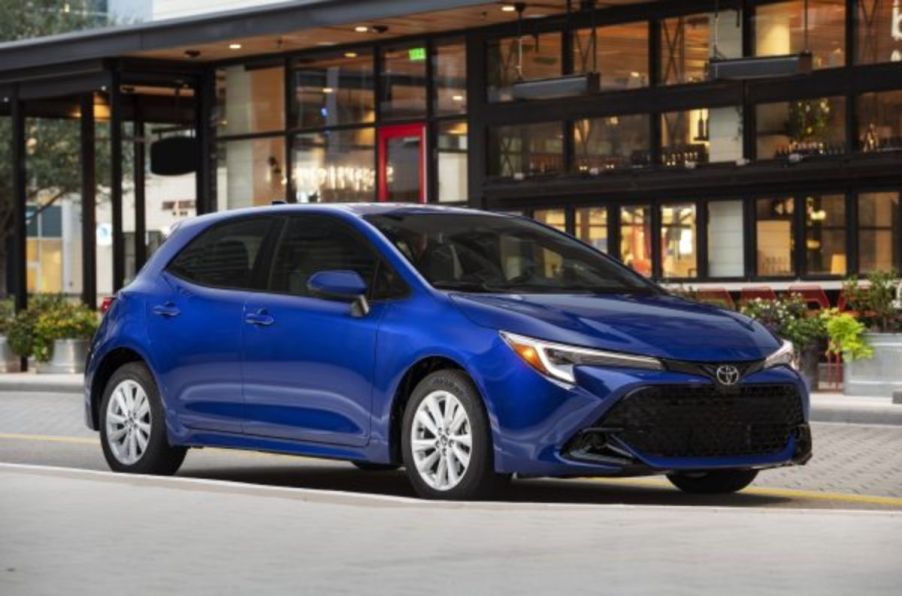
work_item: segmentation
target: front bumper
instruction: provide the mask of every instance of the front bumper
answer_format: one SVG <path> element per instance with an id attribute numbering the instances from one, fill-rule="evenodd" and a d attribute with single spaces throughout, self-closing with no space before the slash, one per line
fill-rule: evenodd
<path id="1" fill-rule="evenodd" d="M 489 378 L 483 390 L 491 403 L 497 471 L 525 476 L 615 476 L 657 474 L 666 472 L 726 468 L 766 468 L 805 463 L 811 456 L 811 437 L 808 425 L 809 407 L 807 389 L 797 373 L 784 367 L 749 372 L 739 384 L 725 391 L 706 376 L 678 371 L 647 371 L 578 367 L 575 386 L 554 382 L 519 363 L 511 362 L 510 374 Z"/>

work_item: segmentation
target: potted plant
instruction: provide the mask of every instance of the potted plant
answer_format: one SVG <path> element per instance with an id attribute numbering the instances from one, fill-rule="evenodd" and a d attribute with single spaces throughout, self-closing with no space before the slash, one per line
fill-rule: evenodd
<path id="1" fill-rule="evenodd" d="M 10 328 L 10 344 L 14 351 L 22 356 L 33 357 L 37 364 L 36 368 L 38 373 L 78 373 L 83 371 L 89 341 L 97 327 L 97 314 L 91 309 L 85 306 L 70 302 L 59 296 L 41 296 L 34 299 L 28 309 L 17 314 Z"/>
<path id="2" fill-rule="evenodd" d="M 849 279 L 843 286 L 848 306 L 862 326 L 861 340 L 872 350 L 872 358 L 850 358 L 844 363 L 843 370 L 844 394 L 851 395 L 891 396 L 894 391 L 902 390 L 902 313 L 895 302 L 899 281 L 896 271 L 879 271 L 868 276 L 868 285 L 860 285 L 856 279 Z M 844 354 L 847 347 L 843 344 Z"/>
<path id="3" fill-rule="evenodd" d="M 9 299 L 0 300 L 0 372 L 18 372 L 20 369 L 20 363 L 19 359 L 10 347 L 7 335 L 15 315 L 13 301 Z"/>
<path id="4" fill-rule="evenodd" d="M 825 322 L 823 318 L 810 313 L 805 303 L 799 296 L 791 294 L 774 300 L 768 300 L 757 298 L 744 304 L 741 309 L 742 313 L 758 321 L 776 335 L 793 343 L 800 372 L 812 389 L 817 389 L 819 381 L 819 362 L 826 338 Z"/>

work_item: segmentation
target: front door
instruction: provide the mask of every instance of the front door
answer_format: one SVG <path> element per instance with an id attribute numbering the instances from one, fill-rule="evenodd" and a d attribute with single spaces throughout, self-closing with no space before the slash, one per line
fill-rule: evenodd
<path id="1" fill-rule="evenodd" d="M 333 217 L 321 215 L 301 215 L 288 219 L 276 249 L 266 293 L 256 294 L 246 305 L 244 331 L 244 390 L 246 417 L 244 432 L 252 435 L 353 446 L 365 445 L 370 432 L 371 382 L 375 361 L 378 326 L 386 305 L 374 301 L 367 316 L 353 317 L 349 304 L 312 297 L 307 290 L 307 280 L 316 272 L 327 270 L 354 270 L 372 285 L 378 260 L 373 249 L 346 224 Z"/>
<path id="2" fill-rule="evenodd" d="M 426 203 L 426 183 L 425 124 L 420 123 L 381 127 L 378 133 L 379 155 L 379 201 Z"/>

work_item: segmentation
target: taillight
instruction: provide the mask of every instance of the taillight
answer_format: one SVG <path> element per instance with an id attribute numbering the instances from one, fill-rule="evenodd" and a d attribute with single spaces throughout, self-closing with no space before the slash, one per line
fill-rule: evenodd
<path id="1" fill-rule="evenodd" d="M 100 314 L 103 315 L 108 312 L 111 308 L 115 300 L 115 296 L 105 296 L 102 300 L 99 310 Z"/>

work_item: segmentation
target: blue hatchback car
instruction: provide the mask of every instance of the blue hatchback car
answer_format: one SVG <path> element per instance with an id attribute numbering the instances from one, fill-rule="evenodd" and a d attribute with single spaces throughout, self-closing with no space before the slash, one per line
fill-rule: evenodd
<path id="1" fill-rule="evenodd" d="M 734 492 L 748 485 L 760 469 L 807 462 L 811 453 L 807 388 L 793 367 L 793 347 L 743 315 L 677 298 L 609 257 L 567 235 L 526 218 L 470 210 L 406 205 L 283 205 L 202 216 L 181 224 L 128 286 L 119 292 L 92 343 L 85 380 L 86 424 L 101 433 L 104 455 L 114 471 L 150 474 L 175 474 L 190 447 L 217 446 L 349 460 L 365 471 L 404 468 L 417 495 L 450 499 L 484 497 L 513 475 L 565 477 L 664 474 L 680 489 L 691 492 Z"/>

